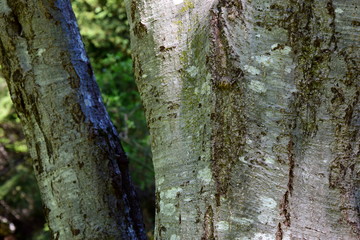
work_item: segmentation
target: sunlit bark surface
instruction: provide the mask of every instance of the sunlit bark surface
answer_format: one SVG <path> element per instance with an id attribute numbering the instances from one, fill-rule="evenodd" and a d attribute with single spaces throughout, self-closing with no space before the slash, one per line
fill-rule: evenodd
<path id="1" fill-rule="evenodd" d="M 75 18 L 68 0 L 31 0 L 27 1 L 17 0 L 0 0 L 0 58 L 1 70 L 7 81 L 10 92 L 18 114 L 23 124 L 44 204 L 45 211 L 54 239 L 145 239 L 141 216 L 128 171 L 128 163 L 114 128 L 103 105 L 97 85 L 79 33 Z"/>
<path id="2" fill-rule="evenodd" d="M 360 126 L 359 85 L 359 68 L 360 14 L 358 1 L 282 0 L 227 0 L 152 0 L 142 1 L 128 0 L 128 15 L 131 27 L 134 66 L 138 86 L 145 106 L 147 119 L 152 138 L 152 148 L 156 179 L 156 237 L 160 239 L 358 239 L 360 228 L 359 212 L 360 192 L 359 130 Z"/>

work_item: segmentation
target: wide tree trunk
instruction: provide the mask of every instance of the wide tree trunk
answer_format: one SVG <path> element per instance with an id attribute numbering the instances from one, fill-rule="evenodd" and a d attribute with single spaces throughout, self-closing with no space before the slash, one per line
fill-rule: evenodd
<path id="1" fill-rule="evenodd" d="M 156 193 L 157 199 L 155 235 L 159 239 L 358 239 L 360 230 L 359 210 L 360 200 L 360 132 L 360 86 L 359 71 L 360 15 L 358 0 L 273 0 L 269 1 L 257 0 L 127 0 L 127 10 L 131 27 L 133 58 L 137 82 L 146 111 L 146 115 L 152 138 L 152 148 L 156 179 Z"/>
<path id="2" fill-rule="evenodd" d="M 69 0 L 8 0 L 1 0 L 0 5 L 0 64 L 18 114 L 22 122 L 27 139 L 44 205 L 45 211 L 54 239 L 145 239 L 143 224 L 128 170 L 128 162 L 121 146 L 116 132 L 105 109 L 88 59 L 83 45 Z"/>

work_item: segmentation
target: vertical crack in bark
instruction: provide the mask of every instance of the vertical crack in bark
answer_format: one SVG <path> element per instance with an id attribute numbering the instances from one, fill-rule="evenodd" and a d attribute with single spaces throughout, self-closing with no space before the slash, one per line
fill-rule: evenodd
<path id="1" fill-rule="evenodd" d="M 288 178 L 287 189 L 283 197 L 280 207 L 281 212 L 280 215 L 284 217 L 284 219 L 283 223 L 286 227 L 290 227 L 291 223 L 290 204 L 290 199 L 293 189 L 294 169 L 295 165 L 294 154 L 294 143 L 292 139 L 291 139 L 288 144 L 288 161 L 289 167 Z M 280 228 L 281 230 L 281 225 L 279 222 Z"/>
<path id="2" fill-rule="evenodd" d="M 276 235 L 276 240 L 282 240 L 283 238 L 283 233 L 281 223 L 278 223 L 278 225 Z"/>
<path id="3" fill-rule="evenodd" d="M 211 206 L 209 206 L 206 211 L 205 215 L 204 216 L 203 228 L 204 232 L 202 237 L 201 240 L 215 240 L 214 233 L 214 215 L 213 210 Z"/>

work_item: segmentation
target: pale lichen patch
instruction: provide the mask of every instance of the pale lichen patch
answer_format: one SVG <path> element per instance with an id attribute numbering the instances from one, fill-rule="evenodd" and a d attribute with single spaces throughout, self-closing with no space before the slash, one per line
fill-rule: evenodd
<path id="1" fill-rule="evenodd" d="M 258 221 L 263 224 L 267 225 L 268 224 L 272 224 L 274 221 L 274 219 L 272 215 L 271 211 L 264 210 L 261 214 L 257 216 Z"/>
<path id="2" fill-rule="evenodd" d="M 272 52 L 273 51 L 277 51 L 282 54 L 287 55 L 292 51 L 292 48 L 289 46 L 284 45 L 277 43 L 275 45 L 274 43 L 271 47 Z"/>
<path id="3" fill-rule="evenodd" d="M 266 208 L 267 209 L 272 208 L 276 208 L 277 204 L 277 203 L 274 199 L 267 197 L 261 197 L 260 199 L 262 203 L 262 208 Z"/>
<path id="4" fill-rule="evenodd" d="M 11 8 L 8 6 L 7 1 L 8 0 L 0 0 L 0 14 L 4 14 L 6 15 L 10 13 L 11 12 Z"/>
<path id="5" fill-rule="evenodd" d="M 211 90 L 211 87 L 209 83 L 208 82 L 204 82 L 201 87 L 200 93 L 203 94 L 209 94 Z"/>
<path id="6" fill-rule="evenodd" d="M 40 48 L 39 50 L 38 48 L 37 55 L 39 57 L 43 56 L 41 55 L 47 50 L 45 49 Z"/>
<path id="7" fill-rule="evenodd" d="M 170 240 L 180 240 L 181 239 L 180 236 L 173 234 L 172 234 L 170 238 Z"/>
<path id="8" fill-rule="evenodd" d="M 242 225 L 249 226 L 254 222 L 252 219 L 246 218 L 241 218 L 231 217 L 230 219 L 234 222 L 238 223 Z"/>
<path id="9" fill-rule="evenodd" d="M 290 67 L 286 67 L 285 70 L 286 73 L 291 73 L 292 72 L 292 68 Z"/>
<path id="10" fill-rule="evenodd" d="M 25 39 L 21 39 L 17 44 L 16 49 L 17 54 L 20 64 L 21 68 L 26 72 L 32 69 L 31 63 L 31 59 L 30 57 L 27 49 L 28 49 L 27 43 Z"/>
<path id="11" fill-rule="evenodd" d="M 267 89 L 266 88 L 264 83 L 256 80 L 252 80 L 249 85 L 249 88 L 254 91 L 260 93 L 266 92 Z"/>
<path id="12" fill-rule="evenodd" d="M 259 75 L 261 73 L 260 70 L 254 67 L 249 65 L 245 65 L 244 68 L 244 70 L 248 72 L 253 75 Z"/>
<path id="13" fill-rule="evenodd" d="M 340 8 L 336 8 L 335 11 L 335 13 L 340 14 L 342 14 L 344 11 Z"/>
<path id="14" fill-rule="evenodd" d="M 265 158 L 265 163 L 272 165 L 275 164 L 275 159 L 273 157 L 267 156 Z"/>
<path id="15" fill-rule="evenodd" d="M 292 48 L 288 46 L 285 46 L 284 48 L 280 50 L 281 52 L 282 53 L 286 55 L 290 53 L 292 50 Z"/>
<path id="16" fill-rule="evenodd" d="M 165 180 L 164 177 L 162 177 L 158 179 L 157 182 L 158 185 L 162 184 Z"/>
<path id="17" fill-rule="evenodd" d="M 194 90 L 194 92 L 197 96 L 199 92 L 199 89 L 196 87 Z"/>
<path id="18" fill-rule="evenodd" d="M 271 57 L 269 56 L 262 55 L 260 56 L 255 56 L 255 60 L 259 63 L 265 66 L 269 66 L 272 62 L 273 64 L 273 61 Z"/>
<path id="19" fill-rule="evenodd" d="M 198 175 L 197 173 L 197 178 L 204 182 L 204 183 L 209 184 L 211 182 L 212 178 L 212 173 L 210 168 L 209 167 L 205 167 L 204 169 L 199 170 Z"/>
<path id="20" fill-rule="evenodd" d="M 183 190 L 182 188 L 178 188 L 174 187 L 175 188 L 172 188 L 166 191 L 164 196 L 166 197 L 164 198 L 168 198 L 172 199 L 176 197 L 178 193 L 182 192 Z"/>
<path id="21" fill-rule="evenodd" d="M 162 213 L 168 216 L 172 216 L 175 213 L 176 209 L 174 205 L 174 204 L 171 203 L 165 204 L 162 202 L 160 202 L 160 208 Z"/>
<path id="22" fill-rule="evenodd" d="M 194 66 L 190 66 L 190 67 L 186 69 L 186 71 L 191 77 L 195 77 L 197 75 L 198 71 L 196 67 Z"/>
<path id="23" fill-rule="evenodd" d="M 254 236 L 253 240 L 274 240 L 274 236 L 270 234 L 260 233 L 256 233 Z"/>
<path id="24" fill-rule="evenodd" d="M 230 227 L 229 223 L 226 221 L 220 221 L 215 224 L 217 225 L 215 225 L 217 230 L 220 231 L 228 231 Z"/>
<path id="25" fill-rule="evenodd" d="M 259 209 L 260 213 L 257 218 L 262 224 L 270 224 L 274 222 L 276 213 L 275 208 L 276 210 L 277 203 L 274 199 L 267 197 L 263 196 L 259 199 L 261 203 L 259 207 Z"/>

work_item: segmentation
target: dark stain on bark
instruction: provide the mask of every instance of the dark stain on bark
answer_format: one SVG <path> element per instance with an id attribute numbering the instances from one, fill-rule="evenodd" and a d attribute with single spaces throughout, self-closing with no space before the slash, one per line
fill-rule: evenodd
<path id="1" fill-rule="evenodd" d="M 210 43 L 212 51 L 207 58 L 207 62 L 212 76 L 213 103 L 213 107 L 211 115 L 211 121 L 213 122 L 212 145 L 212 172 L 216 183 L 217 193 L 215 194 L 218 207 L 220 204 L 220 195 L 226 195 L 229 187 L 229 183 L 231 176 L 231 170 L 241 154 L 245 141 L 245 122 L 243 110 L 244 108 L 243 93 L 241 89 L 241 84 L 244 75 L 242 70 L 238 66 L 234 59 L 238 59 L 235 51 L 235 47 L 230 45 L 228 41 L 229 37 L 224 30 L 228 27 L 225 20 L 224 12 L 241 15 L 242 7 L 240 2 L 230 1 L 220 1 L 218 5 L 212 9 L 210 23 Z"/>
<path id="2" fill-rule="evenodd" d="M 283 227 L 291 227 L 291 217 L 290 200 L 293 190 L 295 159 L 294 146 L 295 148 L 294 138 L 299 141 L 306 141 L 306 138 L 312 138 L 317 134 L 318 128 L 318 123 L 317 110 L 321 103 L 323 91 L 323 82 L 327 77 L 322 70 L 328 68 L 327 64 L 330 57 L 330 47 L 333 51 L 336 47 L 332 38 L 319 38 L 315 31 L 317 24 L 314 9 L 314 0 L 300 2 L 294 0 L 290 0 L 290 5 L 285 8 L 275 6 L 271 9 L 284 12 L 285 19 L 277 23 L 288 31 L 288 41 L 287 45 L 291 46 L 295 61 L 297 65 L 295 72 L 295 84 L 299 91 L 293 95 L 294 123 L 290 125 L 290 130 L 295 131 L 290 138 L 287 147 L 287 151 L 288 159 L 287 164 L 289 168 L 287 188 L 282 198 L 280 205 L 280 215 L 284 218 L 282 222 L 278 224 L 278 229 L 276 235 L 277 240 L 283 239 Z M 327 8 L 329 13 L 333 13 L 332 3 L 327 3 Z M 328 27 L 329 31 L 333 31 L 332 20 Z M 282 45 L 277 45 L 278 50 L 285 47 Z"/>
<path id="3" fill-rule="evenodd" d="M 53 148 L 52 143 L 47 135 L 45 135 L 44 131 L 43 133 L 42 131 L 45 142 L 45 144 L 47 152 L 47 155 L 50 160 L 53 154 Z"/>
<path id="4" fill-rule="evenodd" d="M 318 118 L 317 113 L 320 106 L 326 107 L 332 119 L 336 119 L 337 125 L 334 131 L 335 138 L 333 149 L 336 156 L 329 165 L 329 187 L 340 191 L 342 205 L 339 210 L 343 212 L 343 219 L 350 225 L 356 233 L 360 234 L 360 219 L 357 208 L 355 193 L 359 186 L 359 174 L 354 169 L 359 169 L 359 156 L 354 143 L 359 142 L 359 133 L 358 120 L 359 112 L 358 108 L 359 100 L 358 79 L 360 73 L 358 56 L 360 51 L 351 46 L 339 50 L 336 28 L 336 14 L 332 0 L 323 3 L 327 11 L 326 14 L 322 13 L 315 4 L 314 0 L 299 2 L 295 0 L 290 0 L 289 13 L 285 21 L 279 22 L 281 26 L 288 30 L 288 43 L 292 48 L 297 67 L 295 71 L 295 83 L 299 91 L 294 98 L 294 104 L 297 128 L 301 130 L 299 138 L 305 144 L 307 139 L 315 136 L 318 131 Z M 329 77 L 330 64 L 335 58 L 344 59 L 347 67 L 345 77 L 338 77 L 334 79 Z M 288 192 L 284 196 L 281 207 L 286 210 L 281 213 L 285 216 L 285 226 L 287 222 L 288 206 L 287 202 L 291 193 L 288 183 Z M 329 106 L 324 105 L 325 100 L 330 102 Z M 334 81 L 334 86 L 328 86 Z M 326 95 L 330 92 L 331 96 Z"/>
<path id="5" fill-rule="evenodd" d="M 208 206 L 208 207 L 205 213 L 203 221 L 203 234 L 201 240 L 215 240 L 214 233 L 214 215 L 213 210 L 211 206 Z"/>
<path id="6" fill-rule="evenodd" d="M 159 223 L 159 228 L 158 233 L 159 231 L 158 235 L 160 238 L 161 239 L 162 239 L 162 235 L 166 233 L 167 230 L 166 227 L 160 224 Z"/>
<path id="7" fill-rule="evenodd" d="M 41 160 L 41 154 L 40 143 L 38 142 L 36 142 L 34 143 L 35 147 L 36 155 L 35 159 L 33 156 L 33 165 L 37 173 L 40 174 L 44 172 L 44 168 Z"/>
<path id="8" fill-rule="evenodd" d="M 33 158 L 33 165 L 36 172 L 36 173 L 40 175 L 41 174 L 45 171 L 44 170 L 41 160 L 38 159 L 40 158 Z"/>
<path id="9" fill-rule="evenodd" d="M 352 27 L 353 26 L 359 27 L 360 25 L 360 21 L 353 20 L 351 23 Z"/>
<path id="10" fill-rule="evenodd" d="M 242 9 L 241 2 L 235 6 L 233 1 L 220 1 L 216 8 L 212 9 L 210 22 L 211 30 L 211 34 L 210 38 L 212 47 L 211 46 L 212 51 L 211 56 L 208 57 L 207 61 L 209 62 L 213 79 L 212 80 L 214 85 L 219 88 L 232 88 L 237 81 L 241 81 L 244 75 L 243 70 L 233 64 L 236 58 L 232 49 L 232 46 L 230 46 L 225 33 L 225 29 L 227 26 L 224 17 L 224 8 L 227 9 L 227 14 L 229 10 L 235 15 L 241 15 Z"/>
<path id="11" fill-rule="evenodd" d="M 146 25 L 139 21 L 134 24 L 134 27 L 133 31 L 136 37 L 141 38 L 142 38 L 146 35 L 148 31 Z"/>
<path id="12" fill-rule="evenodd" d="M 84 122 L 85 120 L 85 116 L 83 112 L 79 103 L 76 103 L 72 105 L 71 110 L 71 114 L 75 123 L 80 124 Z"/>
<path id="13" fill-rule="evenodd" d="M 298 121 L 298 125 L 301 129 L 304 137 L 313 137 L 317 134 L 318 128 L 318 122 L 317 109 L 322 103 L 325 88 L 324 85 L 328 80 L 327 69 L 329 69 L 328 62 L 330 61 L 331 55 L 337 48 L 337 41 L 335 27 L 335 11 L 331 0 L 324 4 L 327 10 L 327 15 L 320 17 L 328 19 L 320 22 L 318 14 L 314 6 L 314 0 L 300 2 L 291 0 L 289 6 L 287 6 L 287 14 L 284 13 L 285 18 L 277 23 L 288 31 L 288 43 L 292 48 L 297 67 L 295 71 L 295 83 L 299 91 L 295 96 L 294 102 Z M 320 36 L 319 32 L 326 32 Z"/>
<path id="14" fill-rule="evenodd" d="M 80 234 L 80 230 L 72 227 L 71 225 L 71 231 L 73 236 L 76 236 Z"/>
<path id="15" fill-rule="evenodd" d="M 176 47 L 176 46 L 167 47 L 163 46 L 160 46 L 159 49 L 160 52 L 166 52 L 174 50 Z"/>
<path id="16" fill-rule="evenodd" d="M 157 214 L 160 213 L 161 210 L 160 205 L 161 198 L 160 197 L 160 192 L 158 191 L 156 191 L 155 196 L 155 210 Z"/>
<path id="17" fill-rule="evenodd" d="M 82 169 L 84 166 L 84 162 L 80 161 L 79 160 L 78 165 L 79 169 Z"/>
<path id="18" fill-rule="evenodd" d="M 43 211 L 46 219 L 48 219 L 49 213 L 51 212 L 51 208 L 50 210 L 46 205 L 43 205 Z"/>
<path id="19" fill-rule="evenodd" d="M 347 71 L 345 75 L 345 79 L 342 79 L 342 91 L 347 92 L 343 96 L 343 101 L 332 101 L 332 114 L 338 123 L 335 130 L 334 150 L 336 157 L 331 162 L 329 168 L 329 183 L 331 189 L 338 189 L 341 194 L 341 210 L 344 219 L 352 228 L 356 234 L 360 234 L 360 214 L 359 210 L 360 174 L 358 170 L 360 166 L 358 147 L 356 145 L 359 141 L 359 133 L 360 111 L 359 107 L 360 103 L 360 94 L 358 82 L 353 79 L 347 79 L 356 76 L 360 76 L 359 60 L 355 56 L 359 53 L 354 49 L 350 48 L 340 53 L 346 58 L 344 58 L 347 65 Z"/>
<path id="20" fill-rule="evenodd" d="M 12 21 L 13 19 L 12 23 L 13 27 L 12 25 L 12 30 L 14 30 L 14 32 L 17 36 L 21 36 L 23 32 L 23 30 L 22 26 L 19 21 L 18 16 L 15 14 L 12 15 Z"/>
<path id="21" fill-rule="evenodd" d="M 80 87 L 80 78 L 77 74 L 75 69 L 73 65 L 69 60 L 70 59 L 70 55 L 68 52 L 64 51 L 63 50 L 60 54 L 61 62 L 64 69 L 68 72 L 69 76 L 68 75 L 68 80 L 72 89 L 76 89 Z"/>
<path id="22" fill-rule="evenodd" d="M 59 240 L 60 236 L 60 233 L 58 232 L 52 232 L 51 230 L 52 234 L 52 238 L 55 240 Z"/>
<path id="23" fill-rule="evenodd" d="M 136 0 L 132 0 L 131 3 L 130 7 L 130 11 L 131 21 L 134 23 L 136 21 L 136 17 L 137 17 L 140 10 Z"/>
<path id="24" fill-rule="evenodd" d="M 109 164 L 109 171 L 111 174 L 111 181 L 113 189 L 117 196 L 116 202 L 118 207 L 124 212 L 128 222 L 128 225 L 131 225 L 138 239 L 143 240 L 147 239 L 144 226 L 143 219 L 140 207 L 138 203 L 138 199 L 131 179 L 128 166 L 129 162 L 120 142 L 118 135 L 113 127 L 109 127 L 106 131 L 103 132 L 105 135 L 103 139 L 105 142 L 104 147 L 109 146 L 113 146 L 108 152 L 111 154 Z M 126 236 L 130 236 L 132 233 L 128 232 L 129 235 L 123 235 Z"/>

